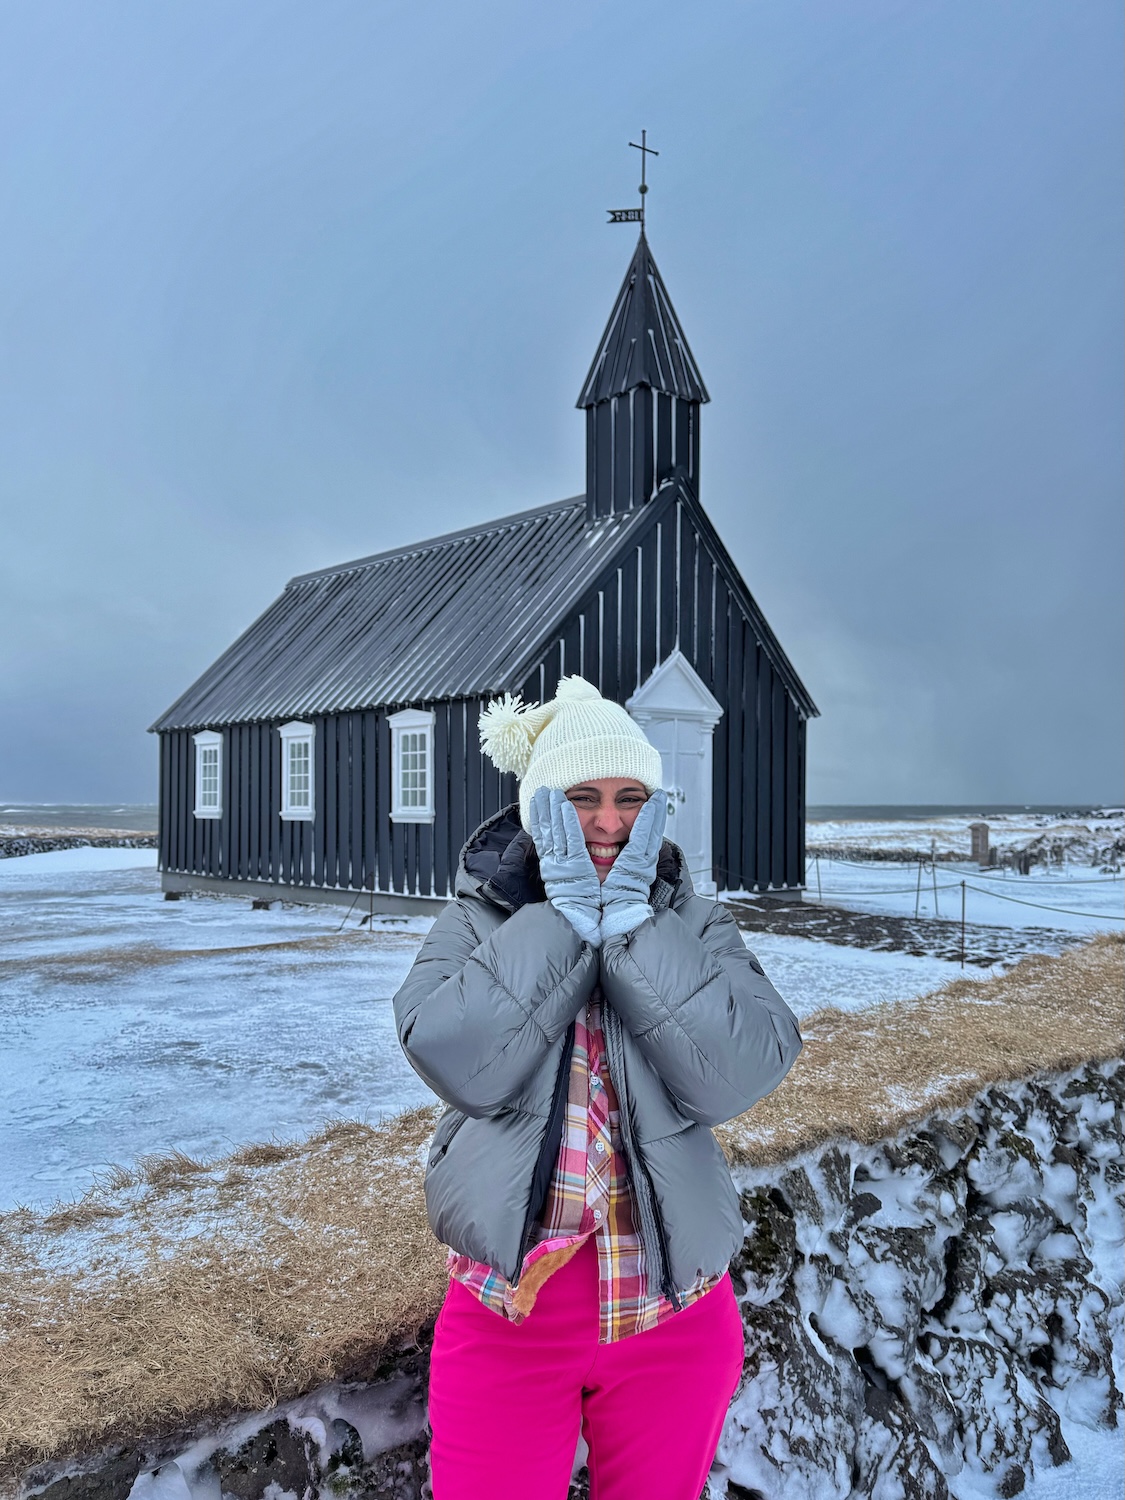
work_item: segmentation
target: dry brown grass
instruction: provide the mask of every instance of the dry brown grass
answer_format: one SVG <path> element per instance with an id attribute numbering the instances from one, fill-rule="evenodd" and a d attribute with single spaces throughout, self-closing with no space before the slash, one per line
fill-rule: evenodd
<path id="1" fill-rule="evenodd" d="M 856 1013 L 822 1009 L 802 1023 L 803 1051 L 781 1086 L 749 1112 L 716 1131 L 731 1161 L 767 1164 L 842 1135 L 864 1142 L 877 1141 L 927 1116 L 962 1109 L 985 1085 L 1016 1081 L 1048 1068 L 1058 1070 L 1121 1056 L 1125 1033 L 1125 939 L 1109 934 L 1057 957 L 1033 954 L 1004 974 L 988 981 L 956 980 L 929 995 Z"/>
<path id="2" fill-rule="evenodd" d="M 135 1170 L 117 1169 L 79 1202 L 40 1215 L 23 1209 L 0 1217 L 0 1478 L 9 1478 L 32 1462 L 247 1409 L 259 1409 L 327 1379 L 370 1370 L 388 1345 L 413 1338 L 436 1310 L 444 1287 L 443 1254 L 427 1230 L 421 1186 L 423 1158 L 436 1112 L 420 1108 L 380 1127 L 338 1120 L 304 1143 L 247 1146 L 209 1167 L 178 1155 L 143 1158 Z M 1120 1055 L 1125 944 L 1103 937 L 1060 958 L 1030 957 L 996 980 L 955 982 L 929 997 L 856 1014 L 822 1010 L 805 1024 L 806 1047 L 785 1083 L 755 1109 L 719 1132 L 732 1160 L 767 1164 L 841 1134 L 870 1142 L 927 1115 L 959 1109 L 987 1084 Z"/>
<path id="3" fill-rule="evenodd" d="M 143 1175 L 41 1216 L 24 1210 L 0 1217 L 0 1476 L 9 1477 L 38 1459 L 241 1409 L 257 1409 L 332 1377 L 369 1367 L 395 1338 L 410 1340 L 433 1313 L 444 1287 L 443 1254 L 428 1231 L 421 1188 L 423 1154 L 434 1124 L 435 1110 L 420 1108 L 380 1127 L 338 1121 L 300 1145 L 248 1147 L 209 1167 L 168 1158 L 149 1159 Z"/>

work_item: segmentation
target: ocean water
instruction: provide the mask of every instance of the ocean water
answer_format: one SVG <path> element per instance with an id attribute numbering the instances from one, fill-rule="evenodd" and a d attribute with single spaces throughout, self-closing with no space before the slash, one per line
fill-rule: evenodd
<path id="1" fill-rule="evenodd" d="M 24 804 L 0 802 L 0 827 L 19 828 L 27 827 L 46 828 L 100 828 L 150 833 L 157 832 L 157 806 L 153 804 Z"/>

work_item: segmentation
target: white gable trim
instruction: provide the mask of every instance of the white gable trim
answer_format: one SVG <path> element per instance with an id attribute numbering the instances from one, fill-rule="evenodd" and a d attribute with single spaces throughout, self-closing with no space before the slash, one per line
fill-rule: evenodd
<path id="1" fill-rule="evenodd" d="M 626 701 L 625 708 L 641 727 L 658 719 L 674 718 L 696 720 L 708 729 L 714 729 L 725 709 L 709 690 L 678 647 L 650 675 L 644 684 Z"/>

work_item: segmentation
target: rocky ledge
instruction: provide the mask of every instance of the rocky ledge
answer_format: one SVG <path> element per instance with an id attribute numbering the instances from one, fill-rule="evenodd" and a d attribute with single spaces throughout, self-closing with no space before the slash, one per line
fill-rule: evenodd
<path id="1" fill-rule="evenodd" d="M 706 1500 L 936 1500 L 983 1492 L 1011 1500 L 1039 1470 L 1070 1461 L 1066 1432 L 1117 1428 L 1122 1399 L 1112 1350 L 1122 1328 L 1122 1122 L 1125 1064 L 1113 1061 L 986 1090 L 955 1115 L 931 1118 L 891 1140 L 866 1145 L 841 1140 L 777 1166 L 735 1169 L 748 1234 L 731 1270 L 747 1332 L 747 1366 L 724 1429 Z M 426 1340 L 393 1356 L 368 1380 L 327 1386 L 287 1404 L 210 1431 L 118 1448 L 84 1460 L 30 1470 L 20 1486 L 24 1500 L 284 1500 L 420 1500 L 428 1494 L 425 1413 Z M 587 1493 L 579 1451 L 572 1500 Z"/>
<path id="2" fill-rule="evenodd" d="M 746 1375 L 724 1428 L 713 1492 L 733 1500 L 752 1495 L 799 1500 L 838 1500 L 854 1495 L 942 1500 L 960 1486 L 1015 1497 L 1037 1469 L 1070 1460 L 1062 1423 L 1113 1430 L 1122 1404 L 1112 1354 L 1122 1315 L 1122 1107 L 1125 1102 L 1125 1066 L 1114 1063 L 983 1092 L 968 1110 L 875 1146 L 838 1144 L 779 1170 L 737 1173 L 748 1234 L 732 1272 L 740 1279 L 748 1343 Z"/>
<path id="3" fill-rule="evenodd" d="M 157 834 L 125 832 L 127 833 L 110 832 L 97 834 L 37 834 L 21 833 L 0 835 L 0 859 L 83 847 L 106 848 L 158 848 Z"/>

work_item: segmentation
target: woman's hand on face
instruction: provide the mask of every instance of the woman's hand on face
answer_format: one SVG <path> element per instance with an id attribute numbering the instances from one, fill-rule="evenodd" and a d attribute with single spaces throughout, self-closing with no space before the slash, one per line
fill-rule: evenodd
<path id="1" fill-rule="evenodd" d="M 653 913 L 648 897 L 654 880 L 667 817 L 667 794 L 659 787 L 650 796 L 636 817 L 627 842 L 617 856 L 602 885 L 602 921 L 599 934 L 603 940 L 607 937 L 631 931 Z"/>
<path id="2" fill-rule="evenodd" d="M 540 787 L 532 796 L 530 804 L 530 830 L 539 858 L 540 870 L 548 900 L 567 917 L 580 937 L 596 946 L 599 941 L 602 887 L 590 856 L 576 810 L 562 791 Z"/>

